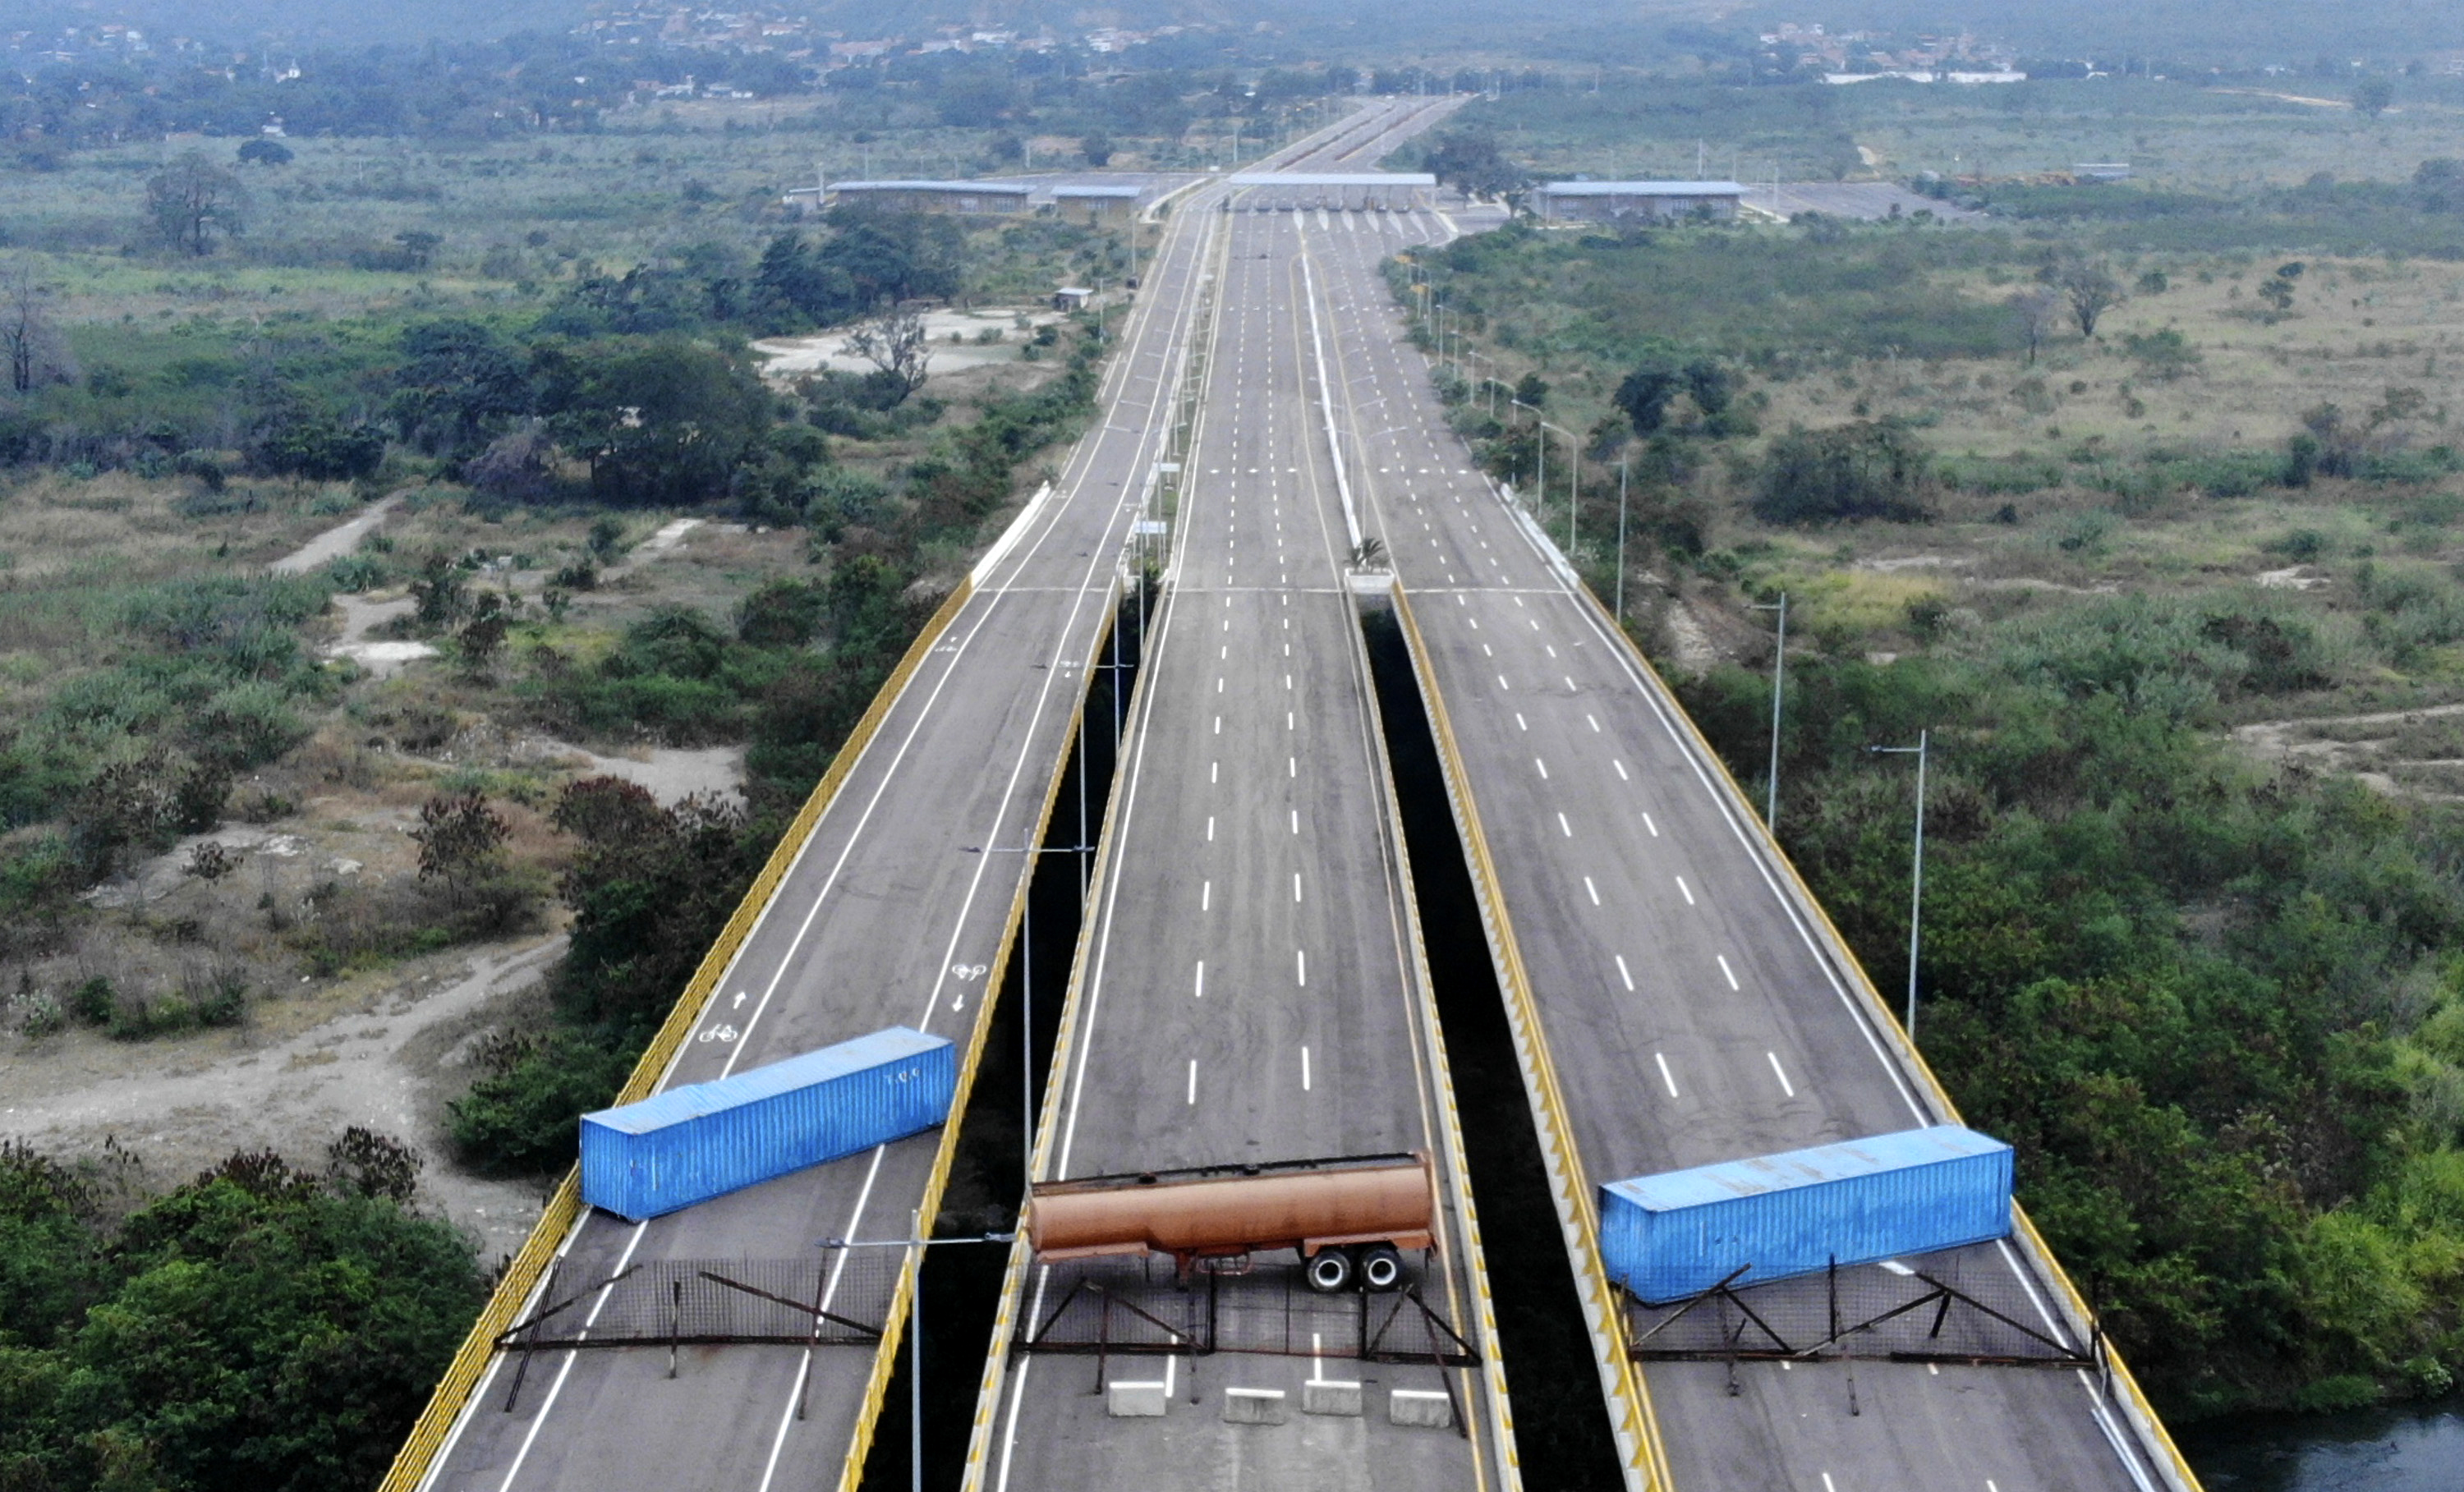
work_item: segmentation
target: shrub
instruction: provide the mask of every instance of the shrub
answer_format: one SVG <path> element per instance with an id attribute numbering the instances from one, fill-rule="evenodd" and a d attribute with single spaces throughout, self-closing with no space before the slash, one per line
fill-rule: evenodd
<path id="1" fill-rule="evenodd" d="M 1801 526 L 1875 518 L 1897 521 L 1920 521 L 1931 516 L 1926 500 L 1931 488 L 1930 454 L 1903 426 L 1893 422 L 1867 422 L 1817 431 L 1794 430 L 1773 442 L 1758 476 L 1751 510 L 1766 523 Z"/>

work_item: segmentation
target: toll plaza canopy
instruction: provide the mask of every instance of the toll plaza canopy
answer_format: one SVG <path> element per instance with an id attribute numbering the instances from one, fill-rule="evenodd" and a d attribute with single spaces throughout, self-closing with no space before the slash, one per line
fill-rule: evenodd
<path id="1" fill-rule="evenodd" d="M 1427 206 L 1438 183 L 1433 175 L 1422 173 L 1359 173 L 1241 172 L 1227 179 L 1234 188 L 1245 188 L 1231 205 L 1258 209 L 1314 208 L 1352 210 L 1397 210 Z"/>

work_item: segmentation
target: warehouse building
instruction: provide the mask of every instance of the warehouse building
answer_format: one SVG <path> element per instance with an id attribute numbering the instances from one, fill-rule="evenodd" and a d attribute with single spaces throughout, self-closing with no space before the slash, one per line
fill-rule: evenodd
<path id="1" fill-rule="evenodd" d="M 1746 188 L 1738 183 L 1724 181 L 1644 181 L 1612 182 L 1574 181 L 1544 184 L 1531 195 L 1535 211 L 1543 222 L 1617 222 L 1668 220 L 1705 213 L 1721 222 L 1736 219 Z"/>
<path id="2" fill-rule="evenodd" d="M 1063 216 L 1096 221 L 1119 220 L 1134 213 L 1146 189 L 1136 185 L 1082 185 L 1061 184 L 1051 187 L 1050 198 L 1056 212 Z"/>
<path id="3" fill-rule="evenodd" d="M 787 206 L 808 209 L 861 202 L 890 209 L 974 215 L 980 214 L 1009 215 L 1023 213 L 1031 207 L 1032 186 L 1022 183 L 968 181 L 891 180 L 833 182 L 823 187 L 793 188 L 783 196 Z"/>

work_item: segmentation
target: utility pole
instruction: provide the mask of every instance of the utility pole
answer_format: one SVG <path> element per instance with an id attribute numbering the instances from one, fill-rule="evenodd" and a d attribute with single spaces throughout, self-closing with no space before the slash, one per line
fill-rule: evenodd
<path id="1" fill-rule="evenodd" d="M 911 1383 L 911 1492 L 923 1492 L 922 1452 L 923 1435 L 922 1423 L 921 1348 L 923 1329 L 921 1273 L 927 1248 L 936 1246 L 1014 1242 L 1016 1233 L 997 1234 L 989 1233 L 968 1238 L 928 1239 L 921 1233 L 920 1211 L 911 1211 L 911 1235 L 907 1240 L 859 1240 L 825 1239 L 818 1241 L 823 1248 L 893 1247 L 913 1250 L 914 1262 L 912 1275 L 909 1369 Z"/>
<path id="2" fill-rule="evenodd" d="M 1868 747 L 1874 754 L 1909 754 L 1918 757 L 1917 792 L 1906 994 L 1906 1034 L 1912 1046 L 1915 1042 L 1924 856 L 1924 837 L 1928 733 L 1921 730 L 1919 743 L 1914 747 Z"/>

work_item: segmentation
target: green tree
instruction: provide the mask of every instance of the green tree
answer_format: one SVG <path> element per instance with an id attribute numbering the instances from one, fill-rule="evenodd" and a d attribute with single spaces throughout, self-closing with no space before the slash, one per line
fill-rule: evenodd
<path id="1" fill-rule="evenodd" d="M 238 177 L 230 169 L 213 164 L 200 151 L 185 151 L 147 180 L 146 209 L 155 230 L 167 246 L 199 257 L 210 252 L 216 240 L 235 237 L 243 230 L 247 193 Z"/>
<path id="2" fill-rule="evenodd" d="M 600 341 L 583 349 L 558 348 L 544 355 L 542 407 L 549 411 L 549 428 L 567 450 L 589 464 L 593 491 L 609 501 L 627 504 L 694 504 L 727 496 L 737 466 L 756 453 L 772 419 L 773 398 L 740 355 L 676 337 L 640 341 Z"/>
<path id="3" fill-rule="evenodd" d="M 1930 454 L 1902 424 L 1883 421 L 1859 423 L 1822 430 L 1793 430 L 1772 442 L 1758 476 L 1751 507 L 1757 517 L 1773 524 L 1807 525 L 1875 518 L 1895 521 L 1918 521 L 1929 516 Z"/>
<path id="4" fill-rule="evenodd" d="M 2365 118 L 2375 121 L 2392 104 L 2395 91 L 2391 81 L 2383 75 L 2371 74 L 2359 79 L 2353 89 L 2352 101 L 2356 110 Z"/>
<path id="5" fill-rule="evenodd" d="M 1500 197 L 1524 189 L 1530 182 L 1529 172 L 1507 159 L 1494 137 L 1484 133 L 1457 131 L 1443 134 L 1429 147 L 1423 168 L 1468 197 Z"/>

